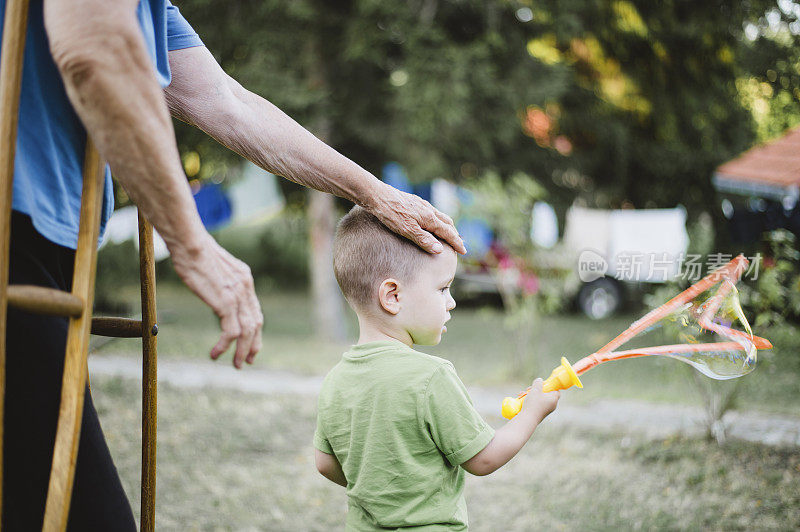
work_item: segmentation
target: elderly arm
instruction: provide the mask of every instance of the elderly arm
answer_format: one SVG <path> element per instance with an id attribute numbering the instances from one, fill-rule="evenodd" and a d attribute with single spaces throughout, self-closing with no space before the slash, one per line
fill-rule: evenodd
<path id="1" fill-rule="evenodd" d="M 345 198 L 364 207 L 375 215 L 390 229 L 414 241 L 429 251 L 439 252 L 442 246 L 431 233 L 448 242 L 461 254 L 466 251 L 450 218 L 416 196 L 401 192 L 381 182 L 371 174 L 317 138 L 268 101 L 247 90 L 225 73 L 205 46 L 169 52 L 172 83 L 165 91 L 170 110 L 174 116 L 203 130 L 224 145 L 268 171 L 304 185 Z"/>
<path id="2" fill-rule="evenodd" d="M 176 271 L 187 285 L 217 313 L 223 330 L 219 341 L 210 353 L 215 359 L 235 340 L 237 345 L 234 362 L 239 368 L 244 359 L 251 361 L 261 344 L 260 327 L 263 319 L 254 291 L 249 269 L 218 246 L 205 230 L 199 218 L 181 166 L 171 121 L 162 90 L 158 85 L 136 16 L 137 0 L 44 0 L 45 25 L 53 58 L 62 76 L 69 99 L 102 155 L 132 199 L 161 234 L 170 250 Z"/>

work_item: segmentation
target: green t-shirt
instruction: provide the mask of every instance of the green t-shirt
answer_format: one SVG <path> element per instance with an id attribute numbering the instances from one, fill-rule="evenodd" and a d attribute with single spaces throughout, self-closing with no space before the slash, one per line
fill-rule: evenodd
<path id="1" fill-rule="evenodd" d="M 467 530 L 467 512 L 463 495 L 465 472 L 458 466 L 482 450 L 493 439 L 494 431 L 475 410 L 466 390 L 449 361 L 415 351 L 398 341 L 381 341 L 353 346 L 325 378 L 319 397 L 317 427 L 314 437 L 315 448 L 338 458 L 346 478 L 349 509 L 347 519 L 347 530 L 374 530 L 412 527 L 416 530 Z"/>

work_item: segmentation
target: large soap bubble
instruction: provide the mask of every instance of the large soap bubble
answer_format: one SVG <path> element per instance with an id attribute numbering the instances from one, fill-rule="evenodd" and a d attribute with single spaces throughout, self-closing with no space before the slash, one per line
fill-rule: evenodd
<path id="1" fill-rule="evenodd" d="M 768 340 L 754 335 L 740 304 L 736 284 L 747 266 L 747 259 L 740 255 L 638 320 L 603 347 L 570 366 L 566 359 L 562 359 L 563 370 L 557 368 L 544 384 L 544 391 L 564 389 L 574 385 L 581 386 L 579 376 L 595 366 L 605 362 L 643 356 L 666 356 L 689 364 L 708 377 L 724 380 L 740 377 L 749 373 L 756 367 L 758 349 L 769 349 L 773 346 Z M 515 398 L 505 398 L 502 414 L 507 418 L 514 417 L 521 407 L 527 389 Z M 624 350 L 618 348 L 633 339 L 646 347 Z M 571 378 L 557 378 L 562 374 L 569 374 Z"/>
<path id="2" fill-rule="evenodd" d="M 716 293 L 701 297 L 685 304 L 659 322 L 662 326 L 661 336 L 679 342 L 678 346 L 666 346 L 662 354 L 689 364 L 708 377 L 720 380 L 735 378 L 748 374 L 755 368 L 757 360 L 757 350 L 755 337 L 741 307 L 736 288 L 730 281 L 724 280 Z"/>
<path id="3" fill-rule="evenodd" d="M 740 255 L 727 264 L 635 322 L 627 329 L 599 350 L 576 363 L 573 367 L 578 375 L 603 362 L 641 356 L 667 356 L 691 365 L 708 377 L 723 380 L 739 377 L 751 372 L 756 366 L 758 349 L 768 349 L 772 347 L 769 341 L 754 335 L 740 304 L 736 284 L 747 265 L 747 260 Z M 617 351 L 620 346 L 635 338 L 650 347 Z M 675 344 L 664 344 L 671 341 Z"/>

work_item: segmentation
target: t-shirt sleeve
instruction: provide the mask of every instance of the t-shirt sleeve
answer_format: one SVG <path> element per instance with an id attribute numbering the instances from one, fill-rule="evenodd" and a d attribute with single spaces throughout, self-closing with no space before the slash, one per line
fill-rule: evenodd
<path id="1" fill-rule="evenodd" d="M 327 439 L 321 435 L 318 428 L 314 434 L 313 441 L 314 447 L 319 450 L 327 454 L 334 455 L 334 452 Z"/>
<path id="2" fill-rule="evenodd" d="M 167 33 L 167 49 L 170 51 L 200 46 L 204 45 L 198 34 L 181 14 L 179 9 L 170 2 L 166 1 Z"/>
<path id="3" fill-rule="evenodd" d="M 465 387 L 457 375 L 452 365 L 444 364 L 435 370 L 430 380 L 421 403 L 422 417 L 433 440 L 439 449 L 445 456 L 452 466 L 459 465 L 473 457 L 489 444 L 494 436 L 494 431 L 483 419 L 474 407 Z"/>
<path id="4" fill-rule="evenodd" d="M 321 416 L 318 409 L 317 422 L 316 427 L 313 438 L 313 444 L 315 448 L 327 454 L 334 454 L 333 450 L 329 442 L 325 436 L 324 432 L 322 428 Z"/>

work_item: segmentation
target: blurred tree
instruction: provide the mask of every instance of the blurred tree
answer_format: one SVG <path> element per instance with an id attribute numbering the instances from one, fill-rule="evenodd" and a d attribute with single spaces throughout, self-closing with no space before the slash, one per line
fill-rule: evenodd
<path id="1" fill-rule="evenodd" d="M 222 3 L 209 0 L 176 1 L 225 69 L 245 86 L 266 97 L 313 130 L 323 122 L 329 130 L 325 140 L 375 174 L 387 160 L 401 161 L 414 181 L 443 177 L 457 181 L 495 172 L 505 179 L 520 171 L 533 176 L 549 191 L 549 201 L 563 208 L 578 198 L 597 207 L 670 207 L 683 203 L 692 218 L 699 212 L 719 213 L 709 177 L 716 166 L 752 145 L 800 122 L 800 48 L 798 42 L 800 6 L 791 0 L 704 1 L 672 0 L 660 2 L 617 0 L 409 0 L 398 2 L 371 0 L 232 0 Z M 197 132 L 181 126 L 178 133 L 186 167 L 201 178 L 221 172 L 234 157 Z M 306 201 L 290 183 L 283 184 L 291 200 Z"/>
<path id="2" fill-rule="evenodd" d="M 551 171 L 558 185 L 574 189 L 590 203 L 615 207 L 628 200 L 636 207 L 656 206 L 670 207 L 682 202 L 692 214 L 715 207 L 716 200 L 709 178 L 715 166 L 748 148 L 755 139 L 752 113 L 743 103 L 739 86 L 757 72 L 766 76 L 766 65 L 786 55 L 786 47 L 746 38 L 745 26 L 759 20 L 776 4 L 772 1 L 730 2 L 632 2 L 539 2 L 530 25 L 535 26 L 527 50 L 553 73 L 568 77 L 567 89 L 551 103 L 552 112 L 540 103 L 551 122 L 560 116 L 559 131 L 571 142 L 571 162 L 559 164 Z M 800 114 L 796 110 L 781 126 L 799 122 Z M 796 57 L 796 36 L 787 33 L 787 44 L 794 44 Z M 553 133 L 542 138 L 556 147 Z"/>
<path id="3" fill-rule="evenodd" d="M 481 261 L 481 266 L 488 269 L 502 299 L 505 316 L 503 324 L 513 341 L 514 351 L 509 375 L 518 375 L 526 367 L 538 375 L 536 344 L 534 340 L 541 332 L 539 315 L 559 311 L 564 301 L 563 281 L 552 282 L 534 260 L 538 250 L 530 236 L 530 215 L 536 202 L 544 193 L 544 189 L 529 176 L 523 173 L 516 173 L 504 183 L 496 173 L 490 172 L 480 178 L 472 180 L 465 184 L 473 198 L 465 208 L 467 216 L 486 220 L 495 231 L 497 240 L 503 244 L 494 243 Z"/>
<path id="4" fill-rule="evenodd" d="M 745 23 L 740 55 L 741 74 L 736 83 L 742 104 L 752 115 L 756 125 L 757 140 L 764 141 L 775 137 L 800 123 L 800 47 L 797 42 L 800 31 L 800 3 L 790 0 L 781 0 L 761 16 Z"/>

